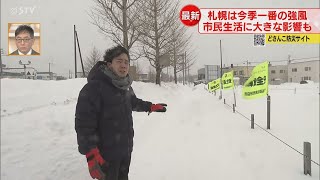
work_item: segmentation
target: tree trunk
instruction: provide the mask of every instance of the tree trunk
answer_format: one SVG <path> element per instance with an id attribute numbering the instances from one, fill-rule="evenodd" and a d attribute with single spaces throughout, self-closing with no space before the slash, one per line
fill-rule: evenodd
<path id="1" fill-rule="evenodd" d="M 160 63 L 160 59 L 159 56 L 160 58 L 159 41 L 158 29 L 157 12 L 157 2 L 158 1 L 154 0 L 154 16 L 155 14 L 154 19 L 155 30 L 155 35 L 156 39 L 155 37 L 156 53 L 155 60 L 156 64 L 155 62 L 156 68 L 156 84 L 161 85 L 161 81 L 160 77 L 161 71 Z"/>
<path id="2" fill-rule="evenodd" d="M 176 61 L 177 63 L 176 56 L 176 48 L 174 43 L 174 57 L 173 61 L 174 75 L 174 79 L 176 85 L 177 83 L 177 72 Z"/>
<path id="3" fill-rule="evenodd" d="M 160 76 L 161 74 L 161 70 L 160 66 L 156 68 L 156 84 L 161 85 L 161 81 Z"/>
<path id="4" fill-rule="evenodd" d="M 123 44 L 126 49 L 129 50 L 128 43 L 128 31 L 127 16 L 127 0 L 123 0 L 123 5 L 122 14 L 123 18 L 122 16 L 123 22 Z"/>

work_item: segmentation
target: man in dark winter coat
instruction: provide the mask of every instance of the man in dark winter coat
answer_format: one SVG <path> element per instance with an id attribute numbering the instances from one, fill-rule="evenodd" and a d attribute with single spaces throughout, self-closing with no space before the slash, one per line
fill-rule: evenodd
<path id="1" fill-rule="evenodd" d="M 90 174 L 93 179 L 108 180 L 128 180 L 128 176 L 132 150 L 133 146 L 133 140 L 134 132 L 133 128 L 132 111 L 147 112 L 166 112 L 166 104 L 154 104 L 137 98 L 131 86 L 132 80 L 128 74 L 129 68 L 129 55 L 127 50 L 121 46 L 116 46 L 106 51 L 104 57 L 104 61 L 100 61 L 93 67 L 88 76 L 88 83 L 84 86 L 80 92 L 76 108 L 75 121 L 75 129 L 77 133 L 78 148 L 80 153 L 86 156 Z"/>

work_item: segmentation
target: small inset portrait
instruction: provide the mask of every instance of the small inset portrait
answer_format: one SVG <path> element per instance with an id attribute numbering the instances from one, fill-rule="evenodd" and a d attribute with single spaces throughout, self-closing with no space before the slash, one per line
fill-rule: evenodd
<path id="1" fill-rule="evenodd" d="M 40 55 L 40 23 L 9 23 L 8 26 L 8 54 L 11 55 L 18 55 L 22 56 L 29 55 Z"/>

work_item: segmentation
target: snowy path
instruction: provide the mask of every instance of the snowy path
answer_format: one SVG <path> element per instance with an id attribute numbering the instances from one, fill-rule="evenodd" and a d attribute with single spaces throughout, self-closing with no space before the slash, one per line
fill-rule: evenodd
<path id="1" fill-rule="evenodd" d="M 168 111 L 164 113 L 153 113 L 148 116 L 146 113 L 133 113 L 134 118 L 135 134 L 133 157 L 130 172 L 130 180 L 170 180 L 181 179 L 185 180 L 204 179 L 231 179 L 260 180 L 280 179 L 287 180 L 302 180 L 319 179 L 319 167 L 312 165 L 313 177 L 303 176 L 302 157 L 260 129 L 250 129 L 250 122 L 237 114 L 233 114 L 231 109 L 218 100 L 218 97 L 208 93 L 201 88 L 195 89 L 181 86 L 167 85 L 160 87 L 151 84 L 137 83 L 134 86 L 137 96 L 153 102 L 164 102 L 168 104 Z M 79 180 L 90 180 L 85 158 L 77 152 L 76 135 L 74 129 L 74 114 L 76 102 L 73 98 L 77 96 L 78 91 L 74 90 L 74 87 L 81 87 L 84 82 L 71 83 L 66 89 L 69 93 L 53 90 L 51 94 L 61 98 L 35 99 L 38 104 L 50 104 L 53 100 L 56 104 L 34 109 L 1 117 L 1 180 L 54 180 L 58 179 Z M 274 91 L 273 98 L 277 108 L 273 110 L 274 118 L 270 132 L 277 134 L 301 150 L 300 144 L 306 139 L 312 142 L 313 148 L 314 160 L 318 161 L 319 143 L 319 130 L 317 122 L 318 115 L 314 113 L 300 114 L 298 110 L 313 112 L 318 112 L 319 102 L 312 93 L 300 94 L 294 97 L 285 93 L 279 96 Z M 249 114 L 252 109 L 257 113 L 257 122 L 263 124 L 265 111 L 257 106 L 262 100 L 251 102 L 239 100 L 239 111 Z M 7 109 L 30 109 L 28 104 L 19 103 L 26 100 L 30 101 L 34 99 L 23 95 L 22 100 L 16 99 L 16 102 L 5 103 Z M 292 103 L 300 101 L 300 106 L 296 105 L 294 111 L 290 114 L 291 109 L 278 109 L 284 105 L 280 102 Z M 300 118 L 304 116 L 315 124 L 301 123 Z M 225 93 L 227 102 L 231 102 L 232 98 L 231 94 Z M 7 99 L 15 99 L 12 94 L 20 94 L 13 91 Z M 289 123 L 280 121 L 279 117 L 293 122 Z M 38 88 L 47 88 L 47 84 L 40 84 Z M 8 106 L 15 103 L 16 107 Z M 292 116 L 300 117 L 295 120 Z M 69 88 L 75 93 L 70 93 Z M 68 99 L 72 100 L 64 103 Z M 288 124 L 293 125 L 288 128 Z"/>
<path id="2" fill-rule="evenodd" d="M 302 164 L 300 157 L 286 147 L 279 143 L 261 130 L 257 129 L 251 130 L 249 122 L 240 116 L 232 113 L 232 110 L 212 95 L 207 94 L 201 95 L 196 96 L 196 98 L 175 102 L 175 107 L 171 107 L 169 111 L 166 115 L 154 115 L 160 117 L 157 121 L 153 120 L 144 122 L 143 127 L 136 128 L 135 147 L 131 172 L 132 179 L 150 179 L 161 180 L 182 179 L 186 180 L 203 179 L 244 179 L 248 180 L 265 179 L 310 179 L 301 174 L 301 168 L 289 164 Z M 288 167 L 288 163 L 292 169 L 283 173 L 281 167 Z M 273 169 L 272 173 L 269 169 Z"/>

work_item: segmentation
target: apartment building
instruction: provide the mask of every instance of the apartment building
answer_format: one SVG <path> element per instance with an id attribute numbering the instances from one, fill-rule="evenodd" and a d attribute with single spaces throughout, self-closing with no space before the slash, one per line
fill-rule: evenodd
<path id="1" fill-rule="evenodd" d="M 249 78 L 254 67 L 255 66 L 234 66 L 231 68 L 232 67 L 227 67 L 223 68 L 223 73 L 225 73 L 233 70 L 234 74 L 234 77 L 238 77 L 239 80 L 238 81 L 239 84 L 243 85 L 245 81 Z"/>
<path id="2" fill-rule="evenodd" d="M 287 82 L 288 80 L 288 66 L 286 65 L 280 65 L 272 66 L 273 65 L 269 66 L 269 84 L 273 84 L 276 85 Z"/>
<path id="3" fill-rule="evenodd" d="M 216 79 L 220 77 L 220 66 L 218 65 L 205 65 L 205 67 L 198 70 L 198 80 L 202 80 L 206 82 L 209 82 Z"/>
<path id="4" fill-rule="evenodd" d="M 303 80 L 309 80 L 315 82 L 319 82 L 320 73 L 319 72 L 319 64 L 320 60 L 313 60 L 311 61 L 307 61 L 291 63 L 288 65 L 272 65 L 272 61 L 269 67 L 269 84 L 276 85 L 288 82 L 299 83 Z M 222 73 L 228 72 L 232 70 L 234 71 L 234 77 L 239 78 L 239 84 L 243 85 L 247 79 L 251 76 L 252 69 L 256 66 L 234 66 L 232 67 L 226 67 L 222 68 Z M 208 73 L 210 69 L 214 70 L 218 67 L 213 67 L 207 68 L 203 68 L 198 71 L 198 75 L 204 79 Z M 214 72 L 214 79 L 220 77 L 219 71 Z"/>
<path id="5" fill-rule="evenodd" d="M 311 60 L 313 61 L 309 61 L 290 63 L 288 66 L 288 82 L 293 82 L 297 83 L 303 80 L 309 80 L 315 82 L 319 82 L 319 75 L 320 77 L 319 68 L 319 64 L 320 60 Z"/>

